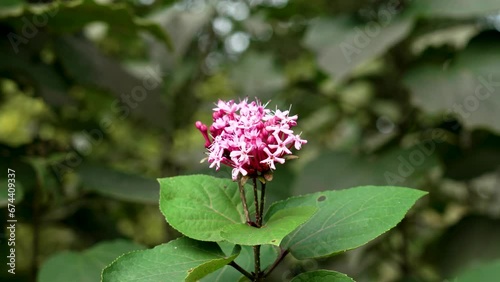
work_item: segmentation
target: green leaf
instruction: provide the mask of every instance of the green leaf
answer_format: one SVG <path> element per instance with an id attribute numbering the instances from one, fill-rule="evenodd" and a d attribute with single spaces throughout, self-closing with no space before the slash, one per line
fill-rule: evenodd
<path id="1" fill-rule="evenodd" d="M 455 279 L 451 279 L 451 281 L 458 282 L 497 282 L 500 275 L 500 260 L 496 260 L 491 262 L 478 265 L 471 267 L 464 271 L 457 277 Z"/>
<path id="2" fill-rule="evenodd" d="M 418 188 L 429 173 L 434 169 L 439 166 L 439 161 L 436 153 L 437 142 L 427 141 L 406 149 L 392 149 L 376 155 L 355 155 L 351 153 L 332 151 L 323 151 L 319 156 L 308 163 L 300 173 L 294 187 L 294 193 L 299 195 L 314 192 L 324 191 L 330 189 L 339 190 L 357 186 L 370 185 L 378 185 L 401 186 L 413 188 Z M 354 170 L 356 176 L 351 175 Z"/>
<path id="3" fill-rule="evenodd" d="M 273 57 L 269 54 L 262 54 L 253 52 L 249 52 L 242 59 L 234 68 L 231 73 L 232 80 L 241 96 L 258 97 L 262 99 L 270 99 L 272 95 L 281 89 L 285 86 L 285 80 L 284 76 L 276 67 L 273 63 Z"/>
<path id="4" fill-rule="evenodd" d="M 323 270 L 315 270 L 317 271 L 313 271 L 302 273 L 292 279 L 291 282 L 308 282 L 312 281 L 317 282 L 354 282 L 354 280 L 346 275 L 345 274 L 333 271 Z"/>
<path id="5" fill-rule="evenodd" d="M 61 33 L 69 33 L 81 30 L 85 25 L 95 22 L 104 22 L 114 27 L 114 29 L 124 33 L 136 34 L 140 31 L 146 31 L 165 44 L 168 48 L 173 48 L 168 36 L 163 29 L 153 22 L 140 18 L 134 16 L 126 4 L 99 4 L 94 1 L 84 0 L 75 0 L 67 3 L 60 1 L 56 1 L 49 4 L 24 4 L 21 9 L 19 5 L 13 6 L 6 12 L 0 14 L 4 21 L 19 30 L 23 28 L 37 32 L 42 27 L 52 32 Z M 42 24 L 34 24 L 33 18 L 38 18 Z M 29 25 L 24 21 L 29 21 Z"/>
<path id="6" fill-rule="evenodd" d="M 483 263 L 493 259 L 500 259 L 500 244 L 491 244 L 500 238 L 500 219 L 477 214 L 475 215 L 467 215 L 462 218 L 458 222 L 444 230 L 440 235 L 427 250 L 428 257 L 432 259 L 428 262 L 433 265 L 435 269 L 445 277 L 452 277 L 473 265 Z M 485 205 L 481 208 L 485 213 L 496 214 L 495 210 L 487 211 L 487 207 L 494 209 L 498 208 L 498 204 L 486 204 L 477 200 L 474 206 Z M 499 194 L 493 195 L 492 198 L 497 198 Z M 472 179 L 471 183 L 476 182 Z M 439 248 L 432 247 L 439 246 Z"/>
<path id="7" fill-rule="evenodd" d="M 462 18 L 470 18 L 493 14 L 494 14 L 500 10 L 500 2 L 496 0 L 469 1 L 467 0 L 441 0 L 437 1 L 433 0 L 421 0 L 417 1 L 412 1 L 409 9 L 414 13 L 428 17 L 439 17 Z"/>
<path id="8" fill-rule="evenodd" d="M 130 115 L 142 118 L 149 123 L 155 126 L 167 129 L 170 125 L 168 112 L 166 111 L 167 107 L 162 98 L 162 86 L 163 75 L 159 68 L 152 68 L 148 69 L 148 74 L 141 79 L 136 77 L 124 69 L 120 63 L 106 56 L 92 43 L 82 38 L 67 36 L 61 36 L 55 42 L 55 51 L 60 59 L 63 67 L 69 76 L 82 85 L 95 88 L 106 91 L 114 95 L 115 101 L 120 103 L 113 104 L 112 110 L 118 112 L 120 119 L 124 119 Z M 130 101 L 122 102 L 127 99 Z"/>
<path id="9" fill-rule="evenodd" d="M 168 223 L 177 230 L 188 237 L 199 240 L 206 241 L 221 241 L 225 239 L 220 234 L 223 229 L 228 226 L 241 224 L 246 222 L 237 183 L 227 179 L 222 179 L 204 175 L 190 175 L 159 179 L 160 187 L 160 209 L 164 215 Z M 246 186 L 246 198 L 250 213 L 254 213 L 253 196 L 253 191 L 250 186 Z"/>
<path id="10" fill-rule="evenodd" d="M 455 60 L 450 62 L 448 68 L 443 68 L 443 64 L 423 64 L 412 69 L 405 75 L 404 82 L 410 90 L 413 103 L 427 113 L 446 120 L 452 117 L 458 118 L 466 128 L 486 128 L 500 132 L 500 113 L 498 109 L 500 105 L 500 70 L 498 62 L 500 57 L 497 51 L 500 47 L 500 41 L 492 34 L 487 33 L 474 38 L 465 49 L 457 55 Z"/>
<path id="11" fill-rule="evenodd" d="M 242 274 L 230 266 L 224 266 L 224 267 L 210 274 L 202 279 L 201 281 L 208 282 L 216 282 L 239 281 L 244 277 Z M 241 251 L 237 258 L 234 261 L 240 266 L 249 272 L 254 272 L 254 258 L 253 247 L 249 246 L 242 246 Z M 260 253 L 261 255 L 261 269 L 264 269 L 273 263 L 277 257 L 279 252 L 275 246 L 271 245 L 262 245 Z M 220 242 L 218 243 L 227 255 L 231 253 L 235 245 L 225 242 Z"/>
<path id="12" fill-rule="evenodd" d="M 228 225 L 221 232 L 221 236 L 229 242 L 242 245 L 259 245 L 270 244 L 279 246 L 284 237 L 309 219 L 317 210 L 315 207 L 308 207 L 303 207 L 289 208 L 275 212 L 261 228 L 252 227 L 246 224 Z"/>
<path id="13" fill-rule="evenodd" d="M 5 8 L 9 7 L 22 5 L 24 2 L 24 0 L 2 0 L 4 1 L 0 2 L 0 8 L 4 9 Z"/>
<path id="14" fill-rule="evenodd" d="M 4 17 L 8 15 L 14 15 L 18 14 L 22 11 L 22 7 L 24 3 L 24 0 L 4 0 L 0 2 L 0 18 Z"/>
<path id="15" fill-rule="evenodd" d="M 67 155 L 63 153 L 52 153 L 47 156 L 41 157 L 36 156 L 22 157 L 23 161 L 31 166 L 35 173 L 37 185 L 41 188 L 41 192 L 38 196 L 38 200 L 42 202 L 48 201 L 50 198 L 50 201 L 59 202 L 63 196 L 57 188 L 59 183 L 53 173 L 55 170 L 50 168 L 51 163 L 56 163 L 62 161 Z"/>
<path id="16" fill-rule="evenodd" d="M 318 210 L 311 219 L 283 239 L 280 246 L 284 249 L 288 249 L 297 259 L 303 259 L 328 256 L 337 253 L 358 247 L 384 233 L 398 224 L 415 201 L 427 193 L 426 192 L 407 188 L 387 186 L 363 186 L 339 191 L 326 191 L 292 198 L 276 203 L 271 206 L 267 216 L 269 217 L 280 210 L 287 208 L 305 206 L 317 206 Z"/>
<path id="17" fill-rule="evenodd" d="M 202 242 L 183 237 L 151 249 L 129 253 L 120 257 L 104 270 L 102 274 L 102 282 L 121 281 L 119 282 L 134 281 L 150 282 L 157 281 L 196 281 L 231 262 L 239 255 L 239 247 L 229 256 L 225 255 L 216 243 Z"/>
<path id="18" fill-rule="evenodd" d="M 59 107 L 69 105 L 75 101 L 67 94 L 67 85 L 57 71 L 50 65 L 30 60 L 29 58 L 35 56 L 30 48 L 41 48 L 34 41 L 33 44 L 29 44 L 24 50 L 20 44 L 19 48 L 14 45 L 0 45 L 0 72 L 4 72 L 6 77 L 18 82 L 21 85 L 27 84 L 33 86 L 36 94 L 42 97 L 47 104 Z"/>
<path id="19" fill-rule="evenodd" d="M 39 272 L 37 282 L 65 282 L 69 281 L 80 282 L 99 281 L 102 269 L 111 263 L 117 257 L 127 252 L 143 249 L 143 247 L 132 242 L 123 240 L 116 240 L 116 241 L 100 243 L 91 248 L 80 253 L 69 251 L 64 251 L 49 258 L 42 266 Z"/>
<path id="20" fill-rule="evenodd" d="M 317 61 L 320 67 L 337 81 L 344 80 L 356 67 L 377 57 L 383 54 L 390 48 L 399 42 L 407 36 L 413 27 L 413 21 L 409 18 L 395 18 L 384 24 L 380 24 L 375 22 L 363 23 L 358 22 L 352 17 L 341 16 L 333 18 L 321 18 L 314 21 L 308 29 L 303 43 L 316 54 Z"/>
<path id="21" fill-rule="evenodd" d="M 121 200 L 144 203 L 158 203 L 158 185 L 156 181 L 142 176 L 130 174 L 112 169 L 101 165 L 86 163 L 77 168 L 77 172 L 85 189 L 92 191 Z"/>
<path id="22" fill-rule="evenodd" d="M 194 11 L 188 10 L 180 10 L 174 5 L 165 5 L 165 8 L 156 9 L 147 18 L 147 20 L 157 24 L 157 26 L 164 28 L 168 34 L 171 42 L 175 45 L 173 52 L 167 52 L 163 46 L 157 46 L 157 42 L 152 42 L 152 50 L 150 50 L 152 56 L 155 61 L 165 66 L 174 67 L 176 61 L 182 58 L 188 50 L 191 43 L 197 36 L 203 27 L 210 23 L 214 16 L 214 10 L 210 9 L 203 9 Z"/>

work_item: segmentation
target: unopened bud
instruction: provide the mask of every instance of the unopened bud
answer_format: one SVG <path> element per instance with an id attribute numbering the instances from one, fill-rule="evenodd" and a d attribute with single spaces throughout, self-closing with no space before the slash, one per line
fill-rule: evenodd
<path id="1" fill-rule="evenodd" d="M 264 176 L 265 180 L 268 182 L 272 181 L 273 179 L 273 172 L 271 171 L 269 171 L 265 173 Z"/>
<path id="2" fill-rule="evenodd" d="M 204 124 L 200 121 L 196 121 L 195 124 L 196 128 L 199 129 L 200 129 L 200 127 Z"/>
<path id="3" fill-rule="evenodd" d="M 276 142 L 276 138 L 272 135 L 267 138 L 267 143 L 270 144 L 275 144 Z"/>

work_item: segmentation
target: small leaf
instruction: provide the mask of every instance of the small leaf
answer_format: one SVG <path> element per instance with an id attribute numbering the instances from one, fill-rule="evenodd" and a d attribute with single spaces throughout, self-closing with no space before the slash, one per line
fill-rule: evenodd
<path id="1" fill-rule="evenodd" d="M 68 281 L 77 282 L 99 281 L 102 269 L 112 262 L 116 258 L 124 253 L 136 250 L 143 249 L 143 247 L 132 242 L 121 240 L 117 240 L 112 242 L 106 242 L 100 243 L 93 247 L 80 253 L 67 251 L 59 253 L 49 258 L 42 266 L 39 272 L 37 282 L 66 282 Z"/>
<path id="2" fill-rule="evenodd" d="M 159 179 L 160 187 L 160 209 L 164 215 L 168 223 L 177 230 L 188 237 L 199 240 L 206 241 L 219 241 L 224 240 L 219 233 L 227 226 L 230 225 L 245 223 L 245 219 L 239 191 L 237 184 L 229 179 L 223 179 L 205 175 L 191 175 L 189 176 L 181 176 Z M 253 192 L 251 186 L 246 186 L 246 200 L 251 213 L 254 212 L 253 197 Z"/>
<path id="3" fill-rule="evenodd" d="M 239 253 L 239 248 L 229 256 L 225 255 L 216 243 L 202 242 L 183 237 L 151 249 L 129 253 L 120 257 L 102 271 L 102 282 L 107 282 L 118 281 L 122 282 L 133 281 L 149 282 L 178 281 L 196 281 L 231 262 L 236 258 Z"/>
<path id="4" fill-rule="evenodd" d="M 289 208 L 278 211 L 272 215 L 266 223 L 260 228 L 253 227 L 246 224 L 229 225 L 221 231 L 221 236 L 227 241 L 235 244 L 246 245 L 259 245 L 270 244 L 279 246 L 281 241 L 284 237 L 309 219 L 317 210 L 315 207 L 309 207 L 305 206 L 303 207 Z"/>
<path id="5" fill-rule="evenodd" d="M 317 271 L 313 271 L 302 273 L 292 279 L 291 282 L 308 282 L 312 281 L 317 282 L 354 282 L 354 280 L 346 275 L 345 274 L 333 271 L 323 270 L 315 270 Z"/>
<path id="6" fill-rule="evenodd" d="M 364 244 L 391 229 L 401 221 L 408 210 L 419 198 L 426 194 L 426 192 L 407 188 L 386 186 L 364 186 L 338 191 L 326 191 L 292 198 L 272 204 L 267 215 L 271 217 L 280 210 L 287 208 L 305 206 L 317 206 L 318 210 L 311 219 L 283 239 L 280 246 L 284 249 L 289 249 L 293 256 L 299 259 L 322 257 L 355 248 Z"/>

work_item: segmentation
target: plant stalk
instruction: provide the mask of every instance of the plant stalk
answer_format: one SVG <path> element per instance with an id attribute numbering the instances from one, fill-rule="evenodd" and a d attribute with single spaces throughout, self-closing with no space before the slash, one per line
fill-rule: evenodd
<path id="1" fill-rule="evenodd" d="M 257 223 L 259 227 L 262 226 L 263 215 L 264 211 L 265 195 L 265 193 L 266 183 L 261 183 L 261 189 L 260 206 L 259 210 L 260 214 L 259 219 L 257 222 Z"/>
<path id="2" fill-rule="evenodd" d="M 255 212 L 256 226 L 260 228 L 262 220 L 261 219 L 261 214 L 259 204 L 259 200 L 258 196 L 257 185 L 256 181 L 257 181 L 256 177 L 253 177 L 253 184 L 254 196 Z M 262 202 L 262 199 L 261 200 Z"/>
<path id="3" fill-rule="evenodd" d="M 240 196 L 242 203 L 244 211 L 245 219 L 248 225 L 251 225 L 250 217 L 249 216 L 249 212 L 247 204 L 246 199 L 244 188 L 243 186 L 245 186 L 241 183 L 241 179 L 237 181 L 240 193 Z"/>
<path id="4" fill-rule="evenodd" d="M 254 254 L 254 262 L 255 266 L 254 273 L 254 280 L 252 281 L 258 282 L 256 281 L 261 281 L 263 272 L 262 274 L 260 267 L 260 245 L 255 245 L 257 246 L 253 246 Z"/>
<path id="5" fill-rule="evenodd" d="M 231 266 L 248 278 L 253 281 L 254 277 L 251 273 L 248 272 L 236 263 L 236 262 L 233 261 L 228 264 L 229 265 Z"/>
<path id="6" fill-rule="evenodd" d="M 289 252 L 288 250 L 282 250 L 279 256 L 278 257 L 270 267 L 264 273 L 263 278 L 267 277 L 277 266 L 286 256 Z"/>
<path id="7" fill-rule="evenodd" d="M 258 193 L 257 184 L 257 178 L 253 176 L 253 180 L 254 200 L 255 208 L 256 228 L 260 228 L 262 224 L 262 210 L 260 209 Z M 257 246 L 253 246 L 254 256 L 254 280 L 252 281 L 261 281 L 261 277 L 262 273 L 260 267 L 260 245 L 255 245 Z M 262 197 L 261 200 L 262 202 Z"/>

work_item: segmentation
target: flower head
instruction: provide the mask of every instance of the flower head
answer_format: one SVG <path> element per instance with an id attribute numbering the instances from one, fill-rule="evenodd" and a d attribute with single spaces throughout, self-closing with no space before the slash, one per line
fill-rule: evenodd
<path id="1" fill-rule="evenodd" d="M 292 128 L 297 125 L 297 115 L 289 116 L 289 111 L 271 111 L 258 100 L 250 102 L 246 98 L 238 103 L 231 100 L 227 102 L 219 100 L 213 113 L 213 124 L 209 127 L 198 120 L 195 125 L 205 138 L 205 146 L 208 150 L 208 160 L 211 168 L 215 166 L 218 171 L 220 164 L 228 165 L 233 168 L 232 177 L 234 181 L 241 175 L 256 176 L 260 173 L 265 173 L 276 168 L 275 163 L 285 163 L 285 155 L 292 154 L 291 148 L 298 150 L 308 141 L 300 138 L 300 134 L 294 135 Z"/>

